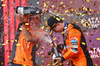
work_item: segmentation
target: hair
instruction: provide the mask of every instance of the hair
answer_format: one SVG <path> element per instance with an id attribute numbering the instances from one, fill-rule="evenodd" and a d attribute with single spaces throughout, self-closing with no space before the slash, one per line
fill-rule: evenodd
<path id="1" fill-rule="evenodd" d="M 29 17 L 29 21 L 34 17 L 39 20 L 40 20 L 41 23 L 41 15 L 39 14 L 37 15 L 31 16 Z"/>

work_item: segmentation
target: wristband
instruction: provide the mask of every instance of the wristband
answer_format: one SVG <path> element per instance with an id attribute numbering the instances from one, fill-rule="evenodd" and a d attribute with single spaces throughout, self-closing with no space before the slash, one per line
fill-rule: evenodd
<path id="1" fill-rule="evenodd" d="M 66 60 L 64 57 L 61 57 L 61 60 L 62 62 Z"/>
<path id="2" fill-rule="evenodd" d="M 20 26 L 26 23 L 24 22 L 18 24 L 20 24 Z"/>

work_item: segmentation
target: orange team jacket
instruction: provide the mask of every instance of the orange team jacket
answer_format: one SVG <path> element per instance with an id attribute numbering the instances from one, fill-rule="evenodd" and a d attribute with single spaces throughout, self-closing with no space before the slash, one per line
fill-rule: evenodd
<path id="1" fill-rule="evenodd" d="M 67 51 L 64 52 L 63 58 L 67 60 L 70 59 L 72 60 L 72 66 L 93 66 L 92 59 L 91 59 L 89 54 L 87 50 L 86 42 L 83 34 L 81 30 L 77 25 L 70 23 L 69 23 L 66 30 L 66 35 L 67 39 L 65 41 L 66 46 L 67 50 Z"/>
<path id="2" fill-rule="evenodd" d="M 22 25 L 19 24 L 15 38 L 15 40 L 13 46 L 12 52 L 10 56 L 10 61 L 8 61 L 16 64 L 26 65 L 29 66 L 33 66 L 32 55 L 31 56 L 32 50 L 33 45 L 34 46 L 33 42 L 27 42 L 24 36 L 22 31 L 20 30 L 20 26 Z M 30 32 L 30 29 L 29 25 L 26 25 L 26 27 Z"/>

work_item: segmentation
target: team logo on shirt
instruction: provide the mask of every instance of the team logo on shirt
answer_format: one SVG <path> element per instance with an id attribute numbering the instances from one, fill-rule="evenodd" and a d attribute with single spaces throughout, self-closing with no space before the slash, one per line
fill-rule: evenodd
<path id="1" fill-rule="evenodd" d="M 71 37 L 71 40 L 75 40 L 75 37 Z"/>
<path id="2" fill-rule="evenodd" d="M 72 37 L 70 38 L 71 40 L 71 51 L 75 53 L 77 53 L 78 49 L 78 41 L 76 37 Z"/>
<path id="3" fill-rule="evenodd" d="M 78 40 L 77 37 L 72 37 L 69 39 L 74 40 Z"/>

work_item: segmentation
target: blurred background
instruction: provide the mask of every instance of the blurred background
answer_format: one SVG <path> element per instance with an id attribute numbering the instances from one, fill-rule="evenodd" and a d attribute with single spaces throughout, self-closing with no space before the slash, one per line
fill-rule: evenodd
<path id="1" fill-rule="evenodd" d="M 61 17 L 65 22 L 74 23 L 75 23 L 80 26 L 84 33 L 86 39 L 87 45 L 87 49 L 89 52 L 93 61 L 94 66 L 100 66 L 100 61 L 99 63 L 100 57 L 100 0 L 0 0 L 0 66 L 7 66 L 7 64 L 9 60 L 10 54 L 11 53 L 14 40 L 18 25 L 18 20 L 16 19 L 15 12 L 15 8 L 18 6 L 33 6 L 37 7 L 41 9 L 43 8 L 47 8 L 48 7 L 51 13 L 45 14 L 41 14 L 41 19 L 42 23 L 40 28 L 49 32 L 49 31 L 45 29 L 46 24 L 46 20 L 52 15 L 57 15 Z M 45 43 L 43 44 L 38 46 L 38 44 L 37 43 L 34 47 L 34 53 L 36 53 L 34 58 L 36 59 L 35 62 L 40 66 L 53 66 L 52 63 L 52 57 L 47 55 L 48 51 L 52 50 L 51 49 L 50 45 Z M 63 39 L 60 33 L 56 33 L 58 34 L 53 33 L 53 36 L 50 38 L 58 44 L 62 43 L 63 45 Z M 64 66 L 70 66 L 70 61 L 68 60 L 64 62 Z"/>

